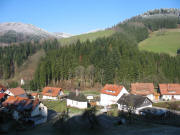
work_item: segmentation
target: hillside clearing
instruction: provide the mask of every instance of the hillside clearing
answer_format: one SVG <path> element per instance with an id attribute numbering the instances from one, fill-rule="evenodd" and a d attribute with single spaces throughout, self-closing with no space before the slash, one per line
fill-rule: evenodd
<path id="1" fill-rule="evenodd" d="M 163 30 L 156 31 L 150 34 L 149 38 L 148 38 L 145 40 L 139 43 L 139 48 L 140 50 L 144 50 L 153 52 L 158 53 L 166 53 L 172 56 L 176 56 L 177 49 L 179 49 L 180 47 L 180 29 L 161 29 Z"/>
<path id="2" fill-rule="evenodd" d="M 16 68 L 14 77 L 8 80 L 9 81 L 15 81 L 19 82 L 22 77 L 25 80 L 32 80 L 33 78 L 34 73 L 36 69 L 41 58 L 42 57 L 46 56 L 45 55 L 45 54 L 44 50 L 41 50 L 37 52 L 33 55 L 28 58 L 28 60 L 26 60 L 23 64 L 23 65 L 18 68 Z"/>

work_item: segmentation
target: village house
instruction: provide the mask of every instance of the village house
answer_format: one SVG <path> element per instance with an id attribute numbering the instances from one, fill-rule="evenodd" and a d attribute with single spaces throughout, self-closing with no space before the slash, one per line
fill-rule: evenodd
<path id="1" fill-rule="evenodd" d="M 74 107 L 81 109 L 86 109 L 88 107 L 88 103 L 87 98 L 83 95 L 85 94 L 80 93 L 76 91 L 77 92 L 70 92 L 67 98 L 67 106 Z"/>
<path id="2" fill-rule="evenodd" d="M 180 84 L 159 84 L 159 90 L 161 99 L 166 100 L 180 100 Z"/>
<path id="3" fill-rule="evenodd" d="M 144 108 L 151 107 L 152 107 L 152 101 L 148 98 L 143 96 L 130 94 L 125 94 L 117 101 L 118 107 L 119 110 L 128 112 L 130 111 L 134 113 L 139 114 L 139 111 Z"/>
<path id="4" fill-rule="evenodd" d="M 105 106 L 111 105 L 112 104 L 116 104 L 116 103 L 120 98 L 123 94 L 128 94 L 128 92 L 125 88 L 124 86 L 120 85 L 106 84 L 102 90 L 101 89 L 100 100 L 100 105 Z"/>
<path id="5" fill-rule="evenodd" d="M 1 105 L 11 111 L 8 112 L 12 112 L 13 119 L 17 120 L 22 119 L 26 120 L 30 120 L 34 121 L 35 124 L 38 124 L 46 122 L 48 113 L 47 107 L 42 104 L 38 99 L 33 100 L 26 98 L 22 97 L 18 97 L 10 96 L 2 103 L 3 104 Z"/>
<path id="6" fill-rule="evenodd" d="M 158 93 L 154 91 L 154 87 L 153 83 L 131 83 L 131 94 L 144 96 L 149 98 L 151 101 L 155 100 L 159 100 L 159 95 Z"/>
<path id="7" fill-rule="evenodd" d="M 34 92 L 30 94 L 33 99 L 39 98 L 39 93 L 35 92 Z"/>
<path id="8" fill-rule="evenodd" d="M 4 92 L 10 96 L 14 96 L 17 97 L 15 96 L 23 97 L 27 97 L 27 95 L 24 89 L 20 87 L 16 87 L 18 88 L 14 88 L 8 89 Z"/>
<path id="9" fill-rule="evenodd" d="M 58 100 L 58 97 L 63 96 L 64 96 L 64 93 L 62 89 L 61 88 L 53 87 L 44 87 L 42 93 L 42 99 L 49 99 L 54 100 Z"/>

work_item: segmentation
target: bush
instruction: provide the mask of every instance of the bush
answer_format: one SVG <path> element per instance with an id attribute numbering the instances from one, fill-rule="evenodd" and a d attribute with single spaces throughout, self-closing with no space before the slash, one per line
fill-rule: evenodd
<path id="1" fill-rule="evenodd" d="M 177 51 L 177 55 L 179 55 L 180 53 L 180 47 Z"/>

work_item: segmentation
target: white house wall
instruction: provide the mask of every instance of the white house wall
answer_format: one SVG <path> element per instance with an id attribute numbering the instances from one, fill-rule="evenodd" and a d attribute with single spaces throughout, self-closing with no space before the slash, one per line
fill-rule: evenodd
<path id="1" fill-rule="evenodd" d="M 150 94 L 145 97 L 148 97 L 152 102 L 154 99 L 154 95 L 152 94 Z"/>
<path id="2" fill-rule="evenodd" d="M 15 95 L 8 90 L 7 90 L 4 92 L 10 96 L 14 96 Z"/>
<path id="3" fill-rule="evenodd" d="M 54 100 L 58 100 L 58 98 L 57 97 L 47 96 L 43 95 L 42 99 L 47 99 Z"/>
<path id="4" fill-rule="evenodd" d="M 31 117 L 37 116 L 40 115 L 46 117 L 47 117 L 48 114 L 48 110 L 46 106 L 44 106 L 41 102 L 40 104 L 36 106 L 36 107 L 31 113 Z"/>
<path id="5" fill-rule="evenodd" d="M 123 88 L 119 94 L 120 95 L 116 96 L 105 94 L 100 94 L 100 105 L 105 106 L 109 105 L 114 104 L 118 101 L 123 94 L 128 94 L 128 92 L 123 86 Z"/>
<path id="6" fill-rule="evenodd" d="M 162 95 L 162 97 L 161 98 L 165 100 L 172 100 L 172 97 L 174 97 L 174 99 L 180 100 L 180 95 Z"/>
<path id="7" fill-rule="evenodd" d="M 148 107 L 152 107 L 152 103 L 151 105 L 149 105 L 137 108 L 134 110 L 136 114 L 140 114 L 139 113 L 140 110 Z M 118 110 L 124 111 L 128 111 L 125 106 L 123 109 L 123 106 L 119 104 L 118 105 Z"/>
<path id="8" fill-rule="evenodd" d="M 81 102 L 69 99 L 67 99 L 67 106 L 75 107 L 78 108 L 83 109 L 87 108 L 87 102 Z"/>

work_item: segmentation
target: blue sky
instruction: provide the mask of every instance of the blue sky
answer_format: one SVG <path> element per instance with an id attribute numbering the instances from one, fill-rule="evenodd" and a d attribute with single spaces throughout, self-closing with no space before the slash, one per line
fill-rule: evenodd
<path id="1" fill-rule="evenodd" d="M 149 10 L 157 8 L 180 8 L 180 0 L 0 0 L 0 22 L 19 22 L 31 24 L 49 31 L 52 32 L 62 32 L 74 34 L 78 34 L 98 29 L 103 29 L 114 25 L 126 19 Z"/>

